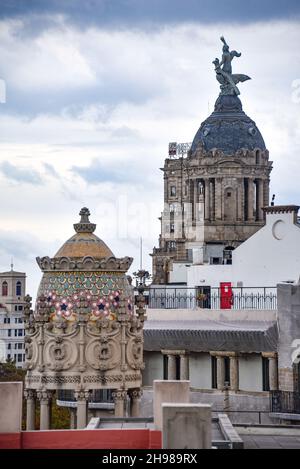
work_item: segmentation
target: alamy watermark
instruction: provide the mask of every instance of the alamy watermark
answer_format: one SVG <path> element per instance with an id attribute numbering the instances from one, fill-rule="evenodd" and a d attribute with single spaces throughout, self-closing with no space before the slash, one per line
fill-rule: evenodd
<path id="1" fill-rule="evenodd" d="M 296 349 L 292 352 L 291 356 L 291 359 L 293 364 L 299 364 L 300 360 L 300 339 L 296 339 L 292 341 L 291 348 Z"/>

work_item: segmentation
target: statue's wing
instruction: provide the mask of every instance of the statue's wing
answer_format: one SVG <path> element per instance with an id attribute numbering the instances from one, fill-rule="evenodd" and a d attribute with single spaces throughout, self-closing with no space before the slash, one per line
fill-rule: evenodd
<path id="1" fill-rule="evenodd" d="M 231 77 L 234 83 L 237 84 L 237 83 L 246 81 L 252 79 L 248 76 L 243 74 L 232 74 Z"/>

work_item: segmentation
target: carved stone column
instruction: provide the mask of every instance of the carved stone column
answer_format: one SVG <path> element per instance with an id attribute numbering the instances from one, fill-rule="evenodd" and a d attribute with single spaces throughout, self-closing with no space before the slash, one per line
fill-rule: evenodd
<path id="1" fill-rule="evenodd" d="M 125 390 L 119 389 L 121 390 L 115 390 L 112 394 L 112 396 L 114 400 L 115 408 L 115 417 L 124 417 L 125 411 L 125 402 L 127 394 Z"/>
<path id="2" fill-rule="evenodd" d="M 207 179 L 205 181 L 205 210 L 204 217 L 206 221 L 210 220 L 210 181 L 211 180 Z"/>
<path id="3" fill-rule="evenodd" d="M 215 181 L 215 219 L 218 220 L 222 220 L 222 179 L 220 178 L 216 178 Z"/>
<path id="4" fill-rule="evenodd" d="M 168 354 L 168 380 L 176 380 L 176 356 L 172 354 Z"/>
<path id="5" fill-rule="evenodd" d="M 225 375 L 225 361 L 223 356 L 218 356 L 216 357 L 217 361 L 217 389 L 222 390 L 224 389 Z"/>
<path id="6" fill-rule="evenodd" d="M 243 195 L 244 190 L 244 186 L 243 179 L 238 179 L 237 192 L 237 221 L 242 221 L 244 217 L 243 218 L 244 197 L 244 193 Z"/>
<path id="7" fill-rule="evenodd" d="M 268 359 L 269 363 L 269 385 L 270 391 L 273 391 L 278 390 L 278 367 L 277 354 L 274 352 L 263 352 L 262 355 L 263 357 Z"/>
<path id="8" fill-rule="evenodd" d="M 189 358 L 188 354 L 185 353 L 180 355 L 180 380 L 189 380 Z"/>
<path id="9" fill-rule="evenodd" d="M 232 356 L 229 356 L 230 362 L 230 389 L 234 391 L 237 391 L 239 388 L 239 363 L 237 354 Z"/>
<path id="10" fill-rule="evenodd" d="M 193 219 L 196 220 L 197 220 L 198 202 L 198 182 L 195 178 L 193 181 L 193 187 L 194 191 L 193 196 Z"/>
<path id="11" fill-rule="evenodd" d="M 38 391 L 37 394 L 37 398 L 39 399 L 40 403 L 40 430 L 46 430 L 50 429 L 51 406 L 53 392 L 51 391 L 46 390 L 42 391 Z"/>
<path id="12" fill-rule="evenodd" d="M 270 389 L 271 391 L 276 390 L 278 390 L 278 367 L 277 358 L 275 357 L 270 357 L 269 360 L 269 381 Z"/>
<path id="13" fill-rule="evenodd" d="M 215 181 L 214 177 L 211 181 L 210 189 L 210 217 L 211 221 L 214 221 L 215 219 Z"/>
<path id="14" fill-rule="evenodd" d="M 77 429 L 81 429 L 86 427 L 87 425 L 88 409 L 88 404 L 90 393 L 89 391 L 79 390 L 81 391 L 75 391 L 74 395 L 76 400 L 77 400 Z"/>
<path id="15" fill-rule="evenodd" d="M 24 396 L 26 400 L 26 430 L 35 430 L 35 420 L 36 400 L 36 395 L 35 391 L 30 389 L 26 389 L 24 392 Z"/>
<path id="16" fill-rule="evenodd" d="M 258 182 L 258 215 L 257 217 L 259 221 L 263 220 L 264 215 L 262 209 L 262 208 L 264 205 L 264 181 L 261 179 L 259 179 Z"/>
<path id="17" fill-rule="evenodd" d="M 142 390 L 140 389 L 130 389 L 128 392 L 130 400 L 130 416 L 133 417 L 139 417 L 140 415 L 140 403 L 142 395 Z"/>
<path id="18" fill-rule="evenodd" d="M 74 408 L 70 408 L 70 429 L 76 429 L 76 409 Z"/>
<path id="19" fill-rule="evenodd" d="M 248 200 L 247 217 L 248 221 L 254 221 L 254 185 L 253 178 L 248 178 Z"/>
<path id="20" fill-rule="evenodd" d="M 263 204 L 264 206 L 268 206 L 269 204 L 269 180 L 264 180 L 263 185 L 263 197 L 264 199 Z"/>

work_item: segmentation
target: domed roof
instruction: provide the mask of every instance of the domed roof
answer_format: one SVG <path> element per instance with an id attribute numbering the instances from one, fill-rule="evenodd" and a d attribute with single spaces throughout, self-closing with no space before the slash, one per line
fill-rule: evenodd
<path id="1" fill-rule="evenodd" d="M 90 223 L 89 218 L 90 213 L 88 209 L 84 207 L 80 212 L 81 219 L 79 223 L 73 225 L 76 232 L 70 239 L 65 242 L 55 255 L 54 258 L 68 257 L 75 258 L 81 258 L 87 256 L 91 256 L 97 258 L 106 258 L 114 255 L 107 245 L 99 238 L 93 234 L 96 228 L 96 224 Z"/>
<path id="2" fill-rule="evenodd" d="M 262 150 L 266 149 L 265 143 L 261 134 L 254 121 L 247 116 L 243 110 L 241 100 L 235 95 L 220 95 L 216 101 L 214 111 L 201 125 L 195 136 L 192 145 L 191 150 L 192 154 L 200 144 L 207 152 L 213 149 L 221 150 L 226 155 L 233 155 L 237 151 L 241 149 L 255 150 L 256 148 Z"/>

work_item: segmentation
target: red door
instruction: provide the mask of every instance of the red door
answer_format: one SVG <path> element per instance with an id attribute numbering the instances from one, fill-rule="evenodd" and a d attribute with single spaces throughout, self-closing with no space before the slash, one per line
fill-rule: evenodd
<path id="1" fill-rule="evenodd" d="M 223 309 L 231 309 L 232 305 L 232 298 L 233 296 L 231 282 L 221 282 L 220 285 L 220 308 Z"/>

